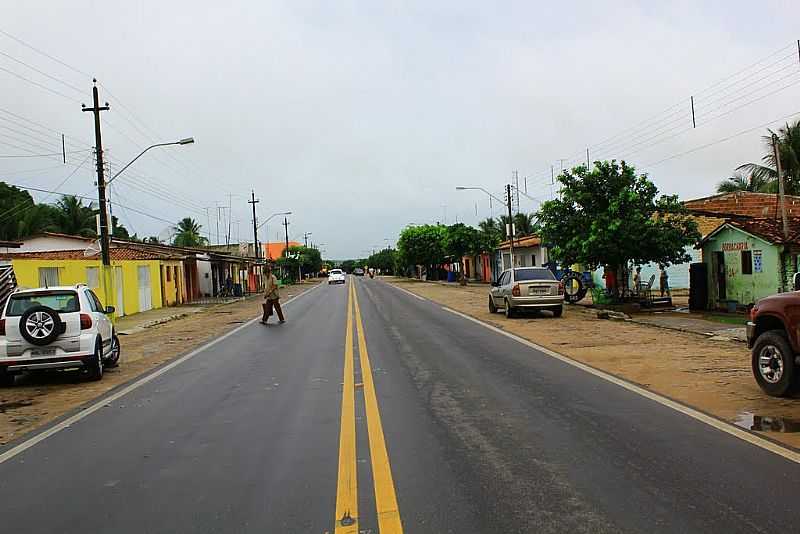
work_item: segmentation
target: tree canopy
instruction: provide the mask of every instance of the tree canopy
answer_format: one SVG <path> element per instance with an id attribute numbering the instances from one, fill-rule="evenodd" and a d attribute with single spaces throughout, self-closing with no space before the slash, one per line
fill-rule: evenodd
<path id="1" fill-rule="evenodd" d="M 386 248 L 375 253 L 365 260 L 365 263 L 371 268 L 379 269 L 385 273 L 394 273 L 397 253 L 394 249 Z"/>
<path id="2" fill-rule="evenodd" d="M 201 229 L 203 227 L 192 218 L 186 217 L 179 221 L 174 228 L 175 234 L 173 241 L 173 245 L 187 247 L 196 247 L 206 245 L 207 239 L 201 235 Z"/>
<path id="3" fill-rule="evenodd" d="M 696 224 L 676 196 L 659 195 L 656 186 L 644 175 L 637 175 L 634 168 L 623 162 L 596 162 L 591 172 L 584 165 L 565 172 L 557 178 L 562 186 L 559 198 L 544 203 L 539 213 L 542 237 L 547 244 L 550 257 L 566 265 L 579 263 L 591 269 L 607 263 L 616 269 L 630 261 L 639 264 L 654 262 L 666 264 L 687 262 L 691 260 L 685 249 L 700 239 Z"/>
<path id="4" fill-rule="evenodd" d="M 298 275 L 298 271 L 302 271 L 303 274 L 312 273 L 318 273 L 322 268 L 322 258 L 319 250 L 303 246 L 290 246 L 288 250 L 285 250 L 283 256 L 276 260 L 276 264 L 284 270 L 288 278 L 295 280 Z"/>

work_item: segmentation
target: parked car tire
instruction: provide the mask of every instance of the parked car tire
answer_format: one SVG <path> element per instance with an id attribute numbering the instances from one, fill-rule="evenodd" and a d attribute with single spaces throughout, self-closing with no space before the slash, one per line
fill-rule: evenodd
<path id="1" fill-rule="evenodd" d="M 781 330 L 770 330 L 760 335 L 756 340 L 752 351 L 751 364 L 755 380 L 764 392 L 772 396 L 785 396 L 791 393 L 796 389 L 797 383 L 795 355 L 785 333 Z"/>
<path id="2" fill-rule="evenodd" d="M 45 306 L 37 305 L 26 310 L 21 316 L 19 322 L 19 329 L 22 336 L 25 340 L 34 345 L 43 346 L 50 344 L 64 331 L 64 325 L 57 311 Z"/>
<path id="3" fill-rule="evenodd" d="M 505 309 L 505 314 L 506 318 L 510 319 L 515 317 L 516 313 L 516 312 L 507 299 L 506 298 L 504 307 Z"/>
<path id="4" fill-rule="evenodd" d="M 583 281 L 581 273 L 571 272 L 563 277 L 561 281 L 564 285 L 565 290 L 564 293 L 564 300 L 569 303 L 577 303 L 585 297 L 588 289 L 586 287 Z"/>
<path id="5" fill-rule="evenodd" d="M 96 343 L 95 354 L 89 359 L 87 372 L 89 380 L 94 381 L 98 381 L 102 379 L 104 372 L 102 344 L 99 338 Z"/>
<path id="6" fill-rule="evenodd" d="M 558 307 L 555 307 L 551 309 L 552 312 L 555 318 L 558 318 L 562 316 L 563 312 L 563 306 L 559 305 Z"/>
<path id="7" fill-rule="evenodd" d="M 0 369 L 0 387 L 12 387 L 15 382 L 15 374 L 3 368 L 4 369 Z"/>
<path id="8" fill-rule="evenodd" d="M 113 368 L 118 366 L 121 352 L 119 339 L 117 335 L 113 334 L 111 343 L 112 345 L 109 355 L 104 362 L 104 367 Z"/>
<path id="9" fill-rule="evenodd" d="M 491 296 L 489 296 L 489 302 L 488 309 L 489 307 L 489 312 L 493 314 L 497 313 L 498 310 Z"/>

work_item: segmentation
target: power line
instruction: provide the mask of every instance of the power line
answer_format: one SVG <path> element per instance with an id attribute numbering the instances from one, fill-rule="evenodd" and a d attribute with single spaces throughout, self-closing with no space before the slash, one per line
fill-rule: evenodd
<path id="1" fill-rule="evenodd" d="M 0 51 L 0 55 L 1 55 L 36 72 L 73 90 L 83 95 L 83 90 L 61 79 L 51 75 L 35 67 L 4 52 Z"/>
<path id="2" fill-rule="evenodd" d="M 61 156 L 63 155 L 62 151 L 57 153 L 40 154 L 20 155 L 4 155 L 0 154 L 0 158 L 31 158 L 44 157 Z M 87 150 L 73 151 L 67 151 L 66 153 L 67 155 L 81 153 L 93 150 L 94 149 L 85 149 Z"/>
<path id="3" fill-rule="evenodd" d="M 73 102 L 80 103 L 79 101 L 61 92 L 48 87 L 38 82 L 37 82 L 3 67 L 0 67 L 0 71 L 3 71 L 11 75 L 29 83 L 51 93 Z"/>
<path id="4" fill-rule="evenodd" d="M 84 76 L 88 79 L 92 79 L 92 76 L 85 72 L 43 51 L 26 42 L 19 38 L 0 28 L 0 34 L 1 34 L 34 51 L 66 67 L 75 72 Z"/>

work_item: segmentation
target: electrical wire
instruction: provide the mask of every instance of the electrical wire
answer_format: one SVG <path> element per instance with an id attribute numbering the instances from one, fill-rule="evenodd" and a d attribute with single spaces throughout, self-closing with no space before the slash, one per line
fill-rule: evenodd
<path id="1" fill-rule="evenodd" d="M 69 83 L 61 79 L 51 75 L 25 62 L 14 57 L 7 53 L 0 51 L 0 55 L 5 57 L 34 71 L 41 75 L 42 75 L 67 87 L 83 95 L 84 91 Z"/>
<path id="2" fill-rule="evenodd" d="M 44 157 L 61 156 L 65 153 L 59 152 L 55 153 L 42 154 L 20 155 L 6 155 L 0 154 L 0 158 L 31 158 Z M 64 154 L 75 154 L 93 150 L 94 149 L 85 149 L 87 150 L 73 151 L 68 151 Z"/>
<path id="3" fill-rule="evenodd" d="M 59 91 L 55 90 L 40 83 L 30 79 L 4 67 L 0 67 L 0 70 L 40 88 L 53 94 L 61 97 L 65 99 L 73 102 L 80 103 L 80 102 L 65 94 Z"/>

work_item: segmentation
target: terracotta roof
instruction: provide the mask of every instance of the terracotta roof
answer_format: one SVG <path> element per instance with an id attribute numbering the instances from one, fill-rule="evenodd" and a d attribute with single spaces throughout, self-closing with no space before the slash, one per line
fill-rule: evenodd
<path id="1" fill-rule="evenodd" d="M 56 251 L 48 251 L 28 252 L 0 255 L 4 259 L 20 260 L 25 259 L 70 260 L 97 260 L 101 258 L 99 253 L 90 256 L 86 256 L 83 250 L 60 250 Z M 112 260 L 145 260 L 178 259 L 173 256 L 166 254 L 125 247 L 112 247 L 110 250 L 110 256 Z"/>
<path id="2" fill-rule="evenodd" d="M 271 258 L 276 259 L 281 257 L 286 246 L 285 241 L 280 242 L 275 242 L 263 243 L 263 248 L 265 252 L 265 258 Z M 298 246 L 302 244 L 294 241 L 289 241 L 289 247 Z"/>
<path id="3" fill-rule="evenodd" d="M 529 236 L 520 238 L 514 240 L 514 247 L 521 248 L 537 246 L 541 245 L 541 238 L 538 236 Z M 508 249 L 510 244 L 509 239 L 505 241 L 501 242 L 498 248 L 501 249 Z"/>
<path id="4" fill-rule="evenodd" d="M 771 218 L 735 218 L 726 222 L 727 225 L 740 229 L 748 233 L 763 239 L 772 244 L 800 244 L 800 218 L 790 218 L 788 221 L 789 230 L 788 235 L 788 239 L 784 239 L 782 221 Z M 722 225 L 716 230 L 707 235 L 701 242 L 705 242 L 708 238 L 712 236 L 725 225 Z"/>
<path id="5" fill-rule="evenodd" d="M 759 218 L 774 217 L 777 211 L 777 195 L 769 193 L 741 192 L 719 194 L 702 198 L 684 201 L 686 208 L 693 212 L 706 214 L 727 215 L 735 215 Z M 785 205 L 788 217 L 800 217 L 800 196 L 785 195 Z"/>
<path id="6" fill-rule="evenodd" d="M 698 230 L 703 238 L 714 231 L 730 219 L 723 217 L 718 217 L 702 215 L 695 215 L 691 218 L 697 223 Z"/>

